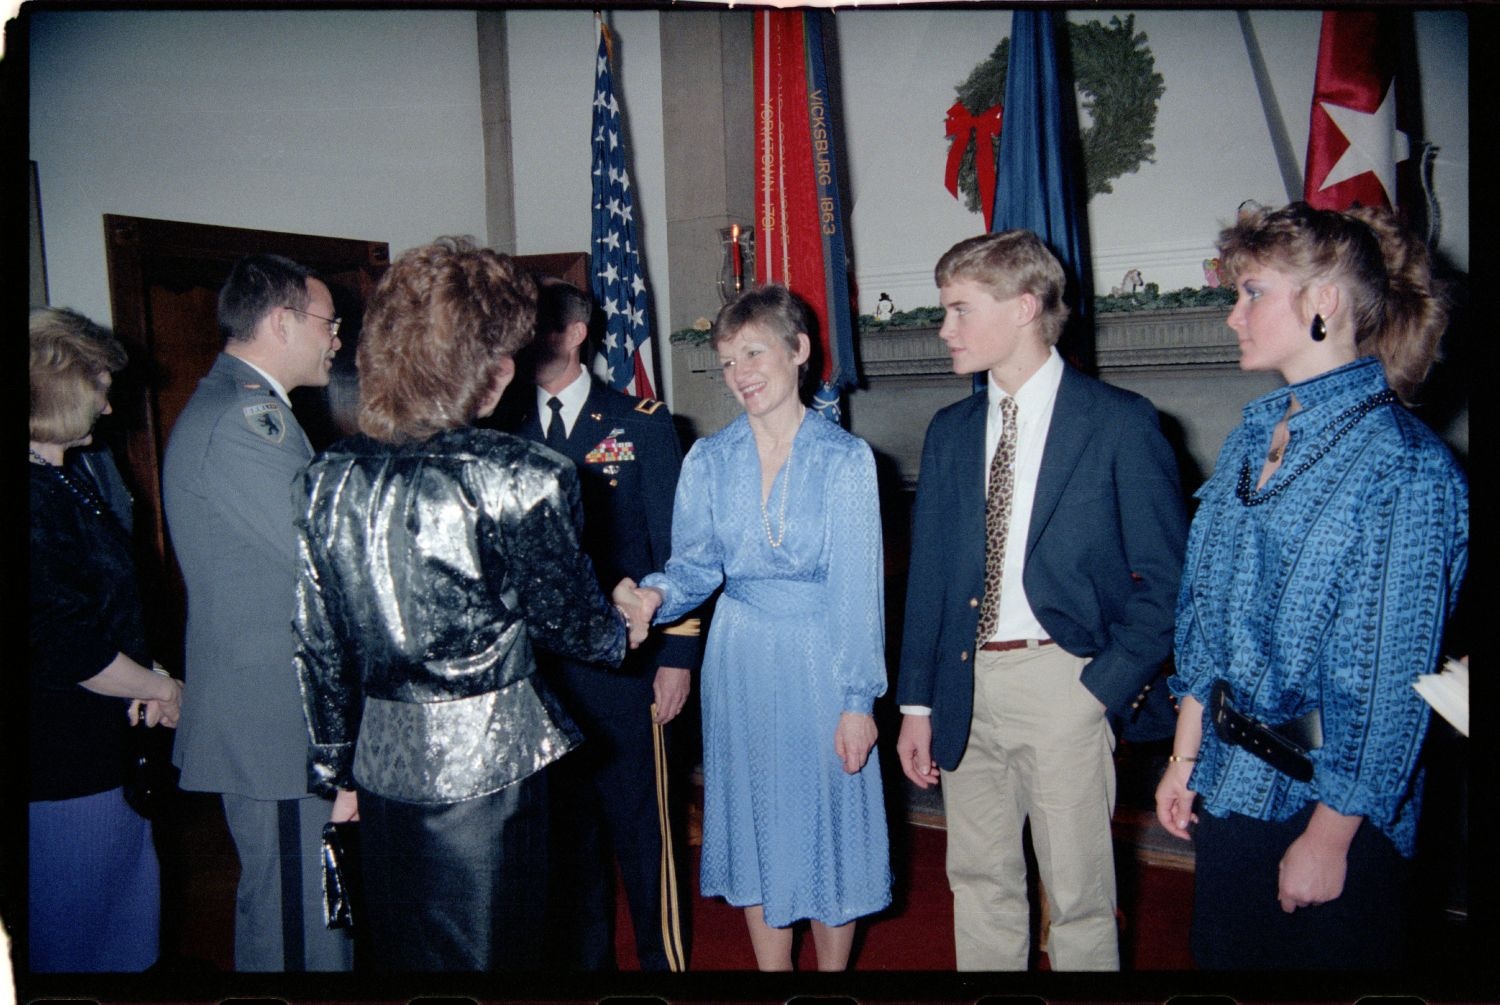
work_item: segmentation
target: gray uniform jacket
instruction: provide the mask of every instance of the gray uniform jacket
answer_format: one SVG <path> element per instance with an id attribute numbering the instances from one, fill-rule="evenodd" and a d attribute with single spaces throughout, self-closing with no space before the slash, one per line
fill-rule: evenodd
<path id="1" fill-rule="evenodd" d="M 292 482 L 313 455 L 306 437 L 290 410 L 253 367 L 221 353 L 172 428 L 163 466 L 164 509 L 171 539 L 187 588 L 186 658 L 184 704 L 174 746 L 174 761 L 182 770 L 180 785 L 187 790 L 233 793 L 257 799 L 287 799 L 306 795 L 309 738 L 293 658 L 296 646 L 292 623 L 297 564 Z"/>

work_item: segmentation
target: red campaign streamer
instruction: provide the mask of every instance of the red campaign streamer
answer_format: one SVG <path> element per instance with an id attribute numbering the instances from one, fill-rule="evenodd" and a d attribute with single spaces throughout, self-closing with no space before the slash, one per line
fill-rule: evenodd
<path id="1" fill-rule="evenodd" d="M 792 10 L 756 12 L 754 80 L 757 105 L 757 215 L 756 278 L 758 283 L 781 282 L 806 302 L 817 318 L 822 352 L 821 380 L 829 380 L 833 361 L 829 342 L 828 299 L 809 110 L 803 11 Z"/>
<path id="2" fill-rule="evenodd" d="M 984 214 L 986 232 L 991 228 L 997 168 L 993 140 L 1001 131 L 1003 119 L 1003 107 L 998 104 L 977 116 L 971 114 L 961 101 L 957 101 L 947 110 L 946 135 L 954 140 L 949 151 L 945 180 L 946 187 L 953 197 L 958 198 L 958 176 L 964 152 L 969 148 L 971 134 L 973 134 L 978 189 Z"/>

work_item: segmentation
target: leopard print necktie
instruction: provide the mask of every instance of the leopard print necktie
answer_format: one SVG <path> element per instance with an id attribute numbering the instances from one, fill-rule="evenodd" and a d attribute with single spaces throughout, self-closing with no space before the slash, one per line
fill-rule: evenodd
<path id="1" fill-rule="evenodd" d="M 1005 397 L 999 402 L 1003 428 L 990 465 L 986 505 L 986 542 L 985 583 L 976 642 L 982 645 L 994 634 L 998 620 L 998 609 L 1014 488 L 1014 473 L 1017 437 L 1017 406 L 1013 397 Z"/>

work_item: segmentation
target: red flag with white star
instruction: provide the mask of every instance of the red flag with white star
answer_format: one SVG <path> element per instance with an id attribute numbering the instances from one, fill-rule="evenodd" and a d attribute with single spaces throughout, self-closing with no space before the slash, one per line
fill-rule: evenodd
<path id="1" fill-rule="evenodd" d="M 1316 208 L 1344 210 L 1356 204 L 1394 206 L 1396 202 L 1396 165 L 1408 158 L 1408 138 L 1397 129 L 1395 83 L 1396 25 L 1390 14 L 1368 11 L 1328 11 L 1323 14 L 1306 162 L 1304 199 Z"/>

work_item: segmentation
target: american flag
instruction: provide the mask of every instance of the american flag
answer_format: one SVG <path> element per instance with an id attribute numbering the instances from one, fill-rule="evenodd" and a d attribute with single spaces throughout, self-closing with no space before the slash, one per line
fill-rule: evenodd
<path id="1" fill-rule="evenodd" d="M 651 373 L 653 369 L 650 298 L 642 268 L 634 223 L 634 211 L 622 119 L 612 83 L 608 28 L 601 24 L 592 123 L 592 215 L 593 273 L 591 281 L 592 294 L 606 318 L 603 352 L 596 357 L 595 368 L 612 387 L 642 397 L 654 397 Z"/>

